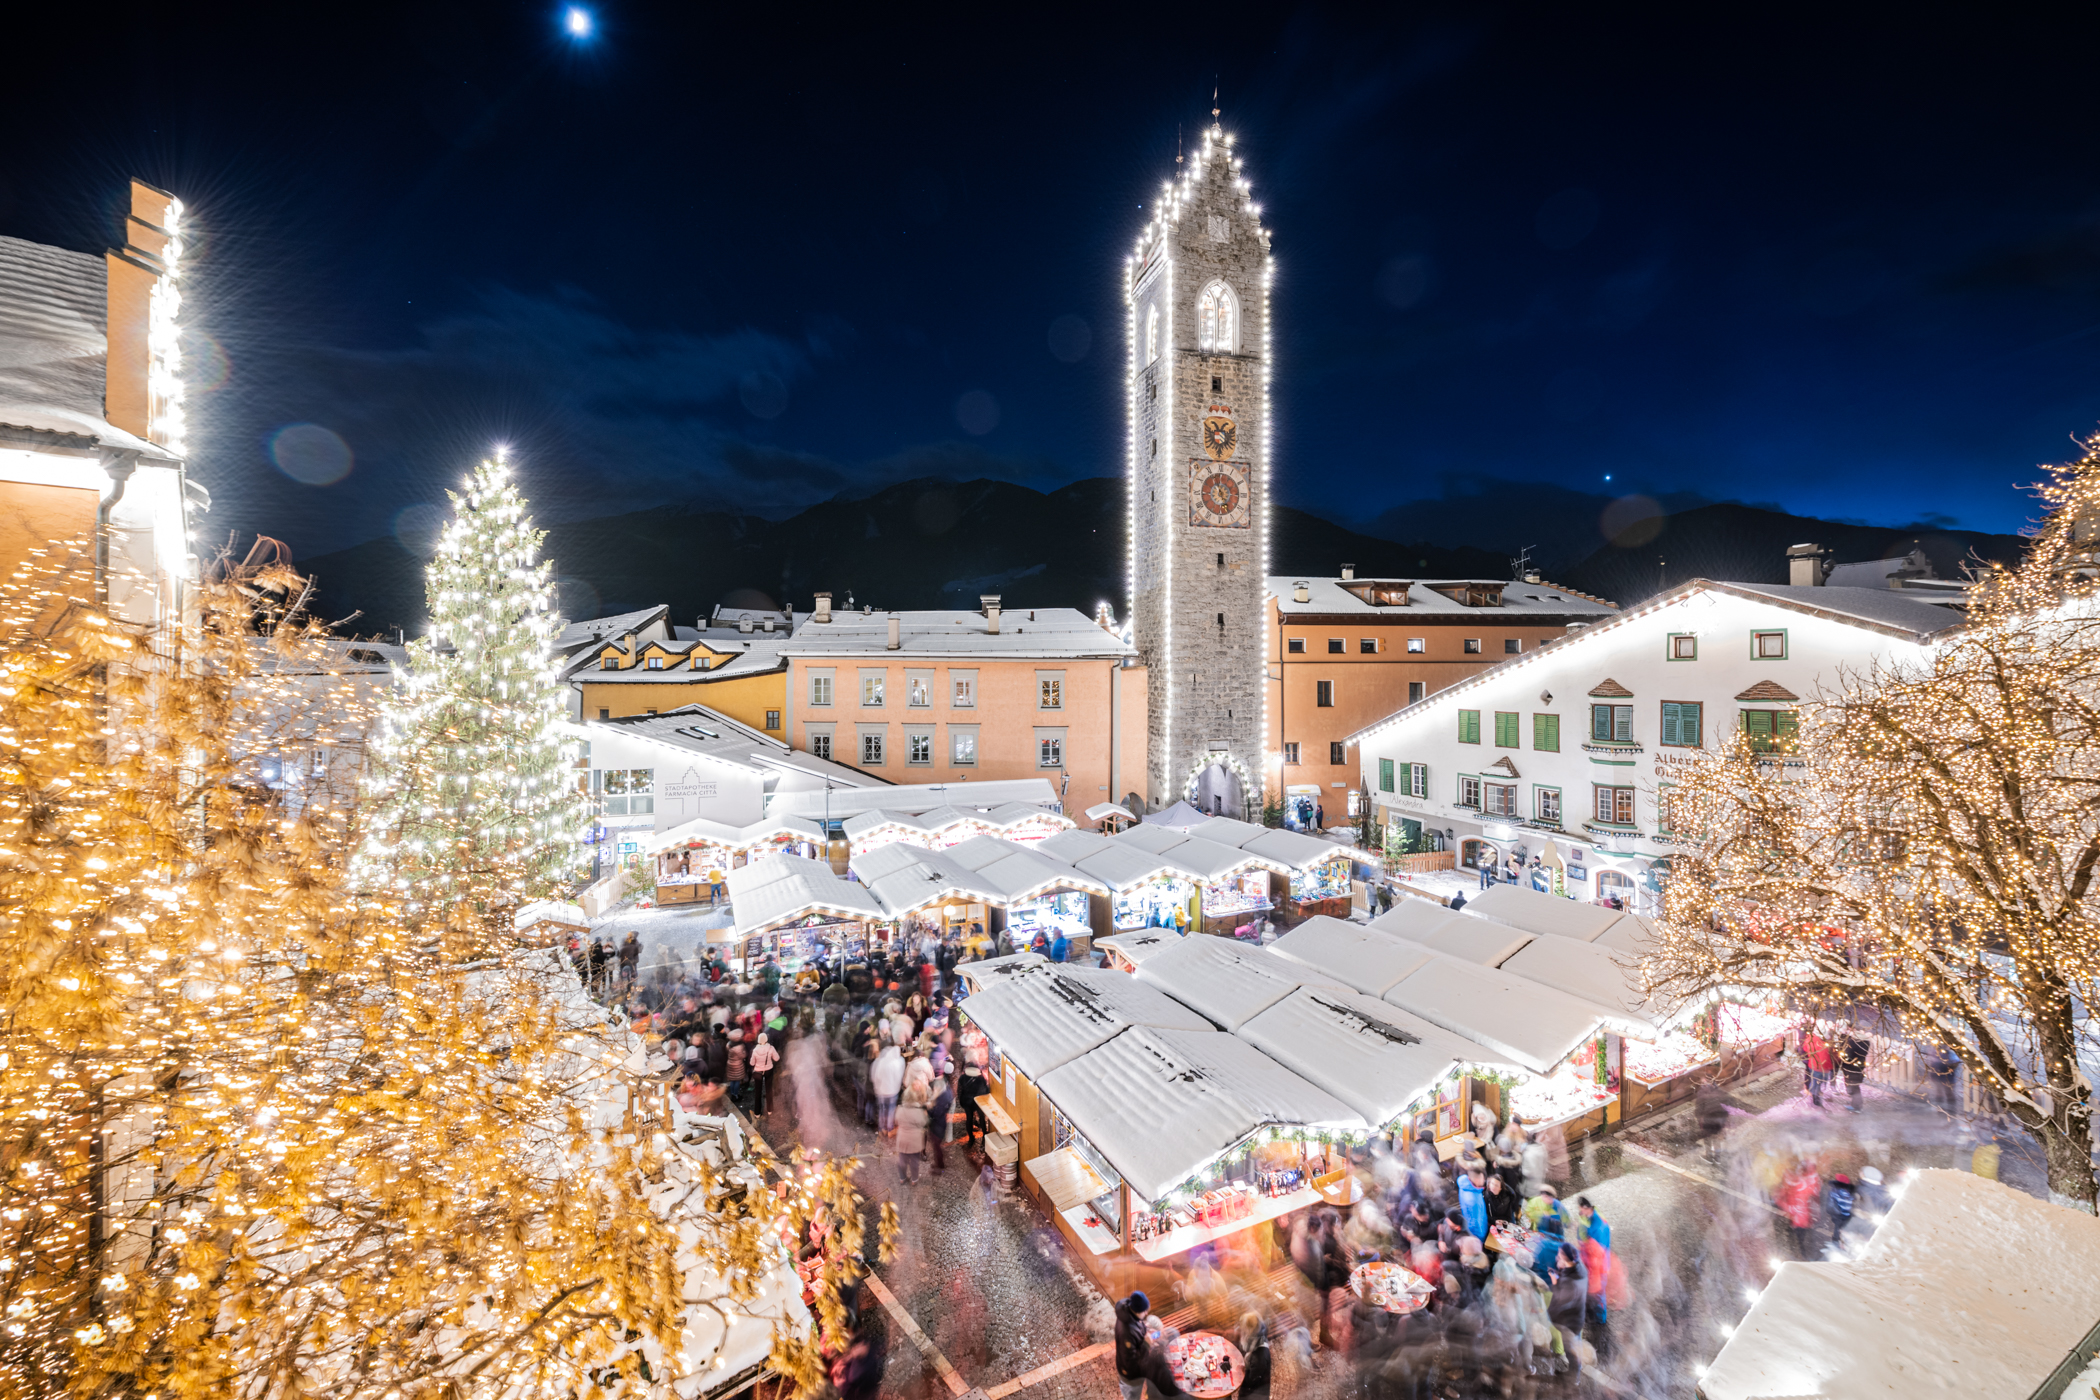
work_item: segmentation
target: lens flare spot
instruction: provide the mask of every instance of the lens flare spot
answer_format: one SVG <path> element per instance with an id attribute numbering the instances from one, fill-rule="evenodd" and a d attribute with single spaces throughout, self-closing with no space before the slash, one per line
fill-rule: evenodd
<path id="1" fill-rule="evenodd" d="M 354 455 L 344 439 L 331 430 L 314 423 L 294 423 L 277 429 L 268 440 L 269 455 L 279 470 L 292 479 L 308 485 L 323 486 L 339 481 L 349 474 L 354 463 Z"/>

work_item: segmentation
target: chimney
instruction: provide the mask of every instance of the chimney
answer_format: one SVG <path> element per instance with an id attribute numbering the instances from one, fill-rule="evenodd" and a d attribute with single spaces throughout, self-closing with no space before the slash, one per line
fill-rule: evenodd
<path id="1" fill-rule="evenodd" d="M 1794 586 L 1823 586 L 1829 570 L 1827 551 L 1817 544 L 1803 543 L 1789 547 L 1786 552 L 1789 568 L 1789 585 Z"/>
<path id="2" fill-rule="evenodd" d="M 1580 631 L 1587 627 L 1588 623 L 1578 622 L 1566 623 L 1565 632 L 1571 635 Z"/>
<path id="3" fill-rule="evenodd" d="M 1306 580 L 1297 581 L 1294 587 L 1294 601 L 1301 604 L 1309 603 L 1310 599 L 1309 584 Z"/>
<path id="4" fill-rule="evenodd" d="M 998 634 L 1000 630 L 1001 596 L 996 595 L 980 595 L 981 610 L 987 619 L 987 634 Z"/>
<path id="5" fill-rule="evenodd" d="M 770 614 L 762 620 L 762 631 L 767 634 L 771 634 L 774 629 L 774 620 Z"/>
<path id="6" fill-rule="evenodd" d="M 888 618 L 886 650 L 901 650 L 901 618 L 893 612 Z"/>
<path id="7" fill-rule="evenodd" d="M 832 620 L 831 610 L 832 600 L 832 595 L 826 591 L 815 594 L 814 605 L 813 621 L 820 624 L 829 624 Z"/>
<path id="8" fill-rule="evenodd" d="M 626 653 L 626 665 L 631 666 L 636 663 L 637 636 L 632 630 L 623 634 L 621 645 Z"/>
<path id="9" fill-rule="evenodd" d="M 1540 573 L 1536 571 L 1527 571 L 1523 578 L 1524 582 L 1531 585 L 1539 585 L 1542 581 L 1542 577 Z"/>
<path id="10" fill-rule="evenodd" d="M 1340 576 L 1342 580 L 1353 581 L 1355 574 L 1355 567 L 1353 563 L 1342 563 L 1340 567 Z"/>
<path id="11" fill-rule="evenodd" d="M 749 635 L 754 629 L 752 620 L 748 614 L 739 619 L 738 632 Z"/>

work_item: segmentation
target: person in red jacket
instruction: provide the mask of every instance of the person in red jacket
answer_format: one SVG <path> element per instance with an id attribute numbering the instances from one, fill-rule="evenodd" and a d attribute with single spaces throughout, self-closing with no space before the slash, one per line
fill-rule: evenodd
<path id="1" fill-rule="evenodd" d="M 1786 1173 L 1779 1190 L 1777 1201 L 1778 1209 L 1787 1219 L 1798 1257 L 1806 1260 L 1815 1257 L 1810 1252 L 1816 1232 L 1817 1214 L 1823 1192 L 1820 1176 L 1813 1162 L 1803 1161 L 1798 1163 Z"/>
<path id="2" fill-rule="evenodd" d="M 1834 1059 L 1828 1045 L 1811 1025 L 1803 1035 L 1801 1047 L 1806 1073 L 1806 1086 L 1815 1107 L 1824 1107 L 1822 1096 L 1824 1087 L 1829 1083 L 1834 1067 Z"/>

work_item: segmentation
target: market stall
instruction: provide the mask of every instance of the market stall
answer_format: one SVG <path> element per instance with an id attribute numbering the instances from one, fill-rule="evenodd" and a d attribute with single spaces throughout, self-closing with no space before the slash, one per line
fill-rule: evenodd
<path id="1" fill-rule="evenodd" d="M 1367 927 L 1420 943 L 1431 932 L 1465 916 L 1429 899 L 1403 893 L 1389 911 L 1370 921 Z"/>
<path id="2" fill-rule="evenodd" d="M 1279 861 L 1193 834 L 1155 854 L 1198 885 L 1197 924 L 1204 932 L 1235 934 L 1249 940 L 1262 917 L 1276 908 L 1276 878 L 1287 874 L 1288 868 Z M 1118 840 L 1127 841 L 1140 833 L 1130 833 Z"/>
<path id="3" fill-rule="evenodd" d="M 1102 851 L 1115 848 L 1115 843 L 1102 832 L 1074 828 L 1057 832 L 1034 844 L 1034 849 L 1038 852 L 1075 865 L 1082 859 Z"/>
<path id="4" fill-rule="evenodd" d="M 1523 977 L 1439 955 L 1381 995 L 1383 999 L 1484 1048 L 1499 1062 L 1514 1065 L 1534 1074 L 1549 1074 L 1582 1044 L 1602 1030 L 1622 1031 L 1635 1026 L 1625 1014 Z"/>
<path id="5" fill-rule="evenodd" d="M 1557 1129 L 1566 1141 L 1574 1142 L 1622 1120 L 1620 1075 L 1612 1066 L 1612 1054 L 1620 1038 L 1602 1032 L 1583 1043 L 1549 1075 L 1521 1074 L 1504 1092 L 1501 1103 L 1508 1118 L 1521 1122 L 1534 1137 Z"/>
<path id="6" fill-rule="evenodd" d="M 1239 843 L 1241 850 L 1284 865 L 1289 885 L 1283 904 L 1286 914 L 1294 920 L 1320 915 L 1345 917 L 1350 911 L 1353 848 L 1299 832 L 1280 830 L 1263 830 Z"/>
<path id="7" fill-rule="evenodd" d="M 738 955 L 748 961 L 753 953 L 779 952 L 782 932 L 797 936 L 790 946 L 800 949 L 803 957 L 819 935 L 811 935 L 810 929 L 832 927 L 830 938 L 837 940 L 835 950 L 850 958 L 864 954 L 872 943 L 887 940 L 895 918 L 880 898 L 866 886 L 839 878 L 825 862 L 775 854 L 726 873 L 734 920 L 723 941 L 735 943 Z"/>
<path id="8" fill-rule="evenodd" d="M 1621 1048 L 1622 1103 L 1624 1116 L 1628 1118 L 1695 1095 L 1697 1083 L 1712 1076 L 1719 1066 L 1718 1053 L 1692 1035 L 1681 1031 L 1672 1031 L 1643 1040 L 1626 1039 Z"/>
<path id="9" fill-rule="evenodd" d="M 980 819 L 991 833 L 1018 844 L 1032 845 L 1060 832 L 1073 829 L 1076 823 L 1062 814 L 1023 804 L 1004 804 L 980 815 Z"/>
<path id="10" fill-rule="evenodd" d="M 990 987 L 997 986 L 1031 968 L 1047 965 L 1047 960 L 1038 954 L 1026 950 L 1017 953 L 958 964 L 957 973 L 967 994 L 972 996 Z"/>
<path id="11" fill-rule="evenodd" d="M 1309 1183 L 1308 1151 L 1321 1166 L 1326 1160 L 1317 1135 L 1363 1134 L 1369 1127 L 1355 1111 L 1237 1037 L 1210 1032 L 1134 1027 L 1043 1076 L 1040 1089 L 1056 1108 L 1053 1128 L 1101 1168 L 1101 1180 L 1110 1188 L 1091 1215 L 1105 1230 L 1119 1216 L 1121 1252 L 1097 1254 L 1087 1245 L 1074 1254 L 1108 1293 L 1125 1291 L 1146 1266 L 1175 1260 L 1197 1245 L 1235 1235 L 1321 1200 Z"/>
<path id="12" fill-rule="evenodd" d="M 1769 1009 L 1723 1000 L 1711 1008 L 1712 1042 L 1723 1057 L 1722 1073 L 1731 1079 L 1755 1073 L 1777 1062 L 1784 1053 L 1788 1035 L 1800 1028 L 1801 1018 L 1773 1008 Z"/>
<path id="13" fill-rule="evenodd" d="M 1111 932 L 1124 933 L 1147 928 L 1159 928 L 1182 932 L 1196 925 L 1198 906 L 1198 884 L 1177 864 L 1130 841 L 1131 833 L 1104 843 L 1104 848 L 1080 855 L 1072 861 L 1074 868 L 1103 883 L 1110 891 L 1108 920 Z M 1049 842 L 1042 849 L 1051 850 Z"/>
<path id="14" fill-rule="evenodd" d="M 973 871 L 983 887 L 997 891 L 1009 944 L 1017 947 L 1028 946 L 1039 934 L 1047 945 L 1064 936 L 1068 944 L 1067 957 L 1082 958 L 1089 954 L 1094 933 L 1107 933 L 1107 922 L 1111 889 L 1106 883 L 1036 846 L 1026 846 L 1002 837 L 978 836 L 945 852 L 945 858 Z"/>
<path id="15" fill-rule="evenodd" d="M 1124 806 L 1114 803 L 1099 803 L 1087 809 L 1084 815 L 1087 821 L 1097 823 L 1103 831 L 1112 833 L 1139 821 L 1139 817 Z"/>
<path id="16" fill-rule="evenodd" d="M 652 861 L 658 906 L 709 902 L 713 887 L 724 883 L 728 871 L 777 853 L 815 859 L 826 844 L 822 824 L 805 818 L 780 815 L 740 828 L 699 817 L 657 835 L 644 848 Z"/>
<path id="17" fill-rule="evenodd" d="M 1300 964 L 1319 977 L 1340 983 L 1375 998 L 1431 960 L 1434 954 L 1419 944 L 1378 931 L 1375 925 L 1368 927 L 1329 916 L 1317 916 L 1300 923 L 1269 946 L 1269 951 Z"/>
<path id="18" fill-rule="evenodd" d="M 1108 938 L 1095 940 L 1095 947 L 1105 955 L 1105 967 L 1124 973 L 1134 973 L 1145 960 L 1180 942 L 1186 936 L 1169 929 L 1157 929 L 1130 933 L 1120 933 Z"/>
<path id="19" fill-rule="evenodd" d="M 1372 1128 L 1408 1127 L 1410 1107 L 1432 1094 L 1456 1066 L 1473 1058 L 1478 1048 L 1394 1005 L 1352 992 L 1301 987 L 1244 1022 L 1237 1035 L 1356 1111 Z"/>
<path id="20" fill-rule="evenodd" d="M 1622 917 L 1619 911 L 1510 884 L 1495 884 L 1468 901 L 1465 913 L 1494 921 L 1537 935 L 1563 937 L 1585 942 L 1594 941 Z"/>

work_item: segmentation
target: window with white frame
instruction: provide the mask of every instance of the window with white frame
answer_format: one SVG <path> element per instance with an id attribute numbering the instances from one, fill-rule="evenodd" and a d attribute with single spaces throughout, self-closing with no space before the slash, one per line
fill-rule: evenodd
<path id="1" fill-rule="evenodd" d="M 930 708 L 933 682 L 932 672 L 907 672 L 907 707 L 912 708 Z"/>
<path id="2" fill-rule="evenodd" d="M 866 707 L 881 707 L 885 704 L 886 671 L 861 671 L 860 681 L 861 689 L 861 706 Z"/>
<path id="3" fill-rule="evenodd" d="M 658 671 L 664 669 L 664 657 L 652 655 L 645 660 L 645 670 Z"/>
<path id="4" fill-rule="evenodd" d="M 1406 639 L 1406 652 L 1412 654 L 1422 654 L 1426 652 L 1426 638 L 1418 637 L 1411 637 Z"/>
<path id="5" fill-rule="evenodd" d="M 933 760 L 933 734 L 929 731 L 911 731 L 906 734 L 907 748 L 906 762 L 911 765 L 930 765 Z"/>
<path id="6" fill-rule="evenodd" d="M 1515 784 L 1485 783 L 1483 787 L 1482 811 L 1486 814 L 1513 818 L 1516 814 L 1516 788 Z"/>
<path id="7" fill-rule="evenodd" d="M 861 765 L 866 766 L 881 766 L 884 762 L 884 734 L 878 731 L 862 732 L 860 737 L 861 753 Z"/>
<path id="8" fill-rule="evenodd" d="M 1464 807 L 1479 808 L 1482 800 L 1481 787 L 1481 779 L 1476 776 L 1461 776 L 1458 780 L 1458 805 Z"/>
<path id="9" fill-rule="evenodd" d="M 1038 747 L 1038 768 L 1043 769 L 1057 769 L 1064 767 L 1063 747 L 1066 737 L 1066 730 L 1049 730 L 1037 729 L 1036 740 Z"/>
<path id="10" fill-rule="evenodd" d="M 831 670 L 812 671 L 809 680 L 809 704 L 814 707 L 829 707 L 833 705 L 834 687 L 834 674 Z"/>
<path id="11" fill-rule="evenodd" d="M 1232 353 L 1239 349 L 1239 304 L 1233 290 L 1222 281 L 1214 281 L 1204 288 L 1198 299 L 1197 309 L 1199 349 L 1207 352 Z"/>
<path id="12" fill-rule="evenodd" d="M 949 731 L 952 764 L 958 766 L 976 766 L 978 749 L 978 728 L 974 726 L 950 726 Z"/>
<path id="13" fill-rule="evenodd" d="M 1406 784 L 1405 790 L 1409 796 L 1417 798 L 1426 798 L 1428 793 L 1428 768 L 1426 764 L 1414 763 L 1407 765 Z"/>
<path id="14" fill-rule="evenodd" d="M 951 695 L 950 703 L 952 708 L 975 708 L 977 671 L 950 671 Z"/>
<path id="15" fill-rule="evenodd" d="M 645 815 L 653 813 L 653 768 L 633 769 L 602 769 L 592 771 L 593 791 L 600 803 L 603 814 L 609 816 Z"/>
<path id="16" fill-rule="evenodd" d="M 1594 811 L 1597 822 L 1619 825 L 1632 825 L 1634 821 L 1634 789 L 1629 786 L 1615 786 L 1595 785 L 1594 790 Z"/>
<path id="17" fill-rule="evenodd" d="M 1038 710 L 1062 710 L 1064 672 L 1037 672 Z"/>
<path id="18" fill-rule="evenodd" d="M 813 756 L 829 761 L 832 757 L 833 733 L 828 730 L 812 731 L 807 736 L 808 750 Z"/>
<path id="19" fill-rule="evenodd" d="M 1558 788 L 1534 787 L 1534 817 L 1539 823 L 1557 826 L 1562 822 L 1561 792 Z"/>

